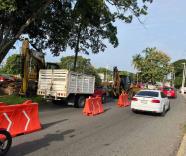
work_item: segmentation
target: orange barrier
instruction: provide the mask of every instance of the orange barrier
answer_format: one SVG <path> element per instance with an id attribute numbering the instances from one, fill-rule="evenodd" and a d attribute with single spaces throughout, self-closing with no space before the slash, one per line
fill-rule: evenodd
<path id="1" fill-rule="evenodd" d="M 118 102 L 117 103 L 118 107 L 126 107 L 130 105 L 130 102 L 128 98 L 128 94 L 124 93 L 122 93 L 119 97 Z"/>
<path id="2" fill-rule="evenodd" d="M 124 99 L 124 94 L 122 93 L 119 97 L 119 98 L 117 103 L 118 107 L 124 107 L 125 102 Z"/>
<path id="3" fill-rule="evenodd" d="M 13 105 L 7 106 L 0 106 L 0 128 L 4 128 L 8 131 L 10 132 L 10 133 L 13 137 L 21 134 L 25 134 L 33 132 L 41 129 L 41 125 L 39 120 L 38 109 L 38 104 L 36 103 L 31 103 L 33 102 L 29 100 L 27 101 L 26 101 L 22 104 Z"/>
<path id="4" fill-rule="evenodd" d="M 0 106 L 6 106 L 7 104 L 3 102 L 0 102 Z"/>
<path id="5" fill-rule="evenodd" d="M 131 103 L 129 100 L 128 94 L 125 94 L 125 99 L 124 97 L 125 101 L 125 107 L 129 106 Z"/>
<path id="6" fill-rule="evenodd" d="M 104 112 L 104 111 L 101 98 L 99 97 L 94 97 L 96 98 L 90 97 L 86 99 L 86 101 L 85 106 L 83 110 L 83 114 L 87 116 L 93 116 Z"/>

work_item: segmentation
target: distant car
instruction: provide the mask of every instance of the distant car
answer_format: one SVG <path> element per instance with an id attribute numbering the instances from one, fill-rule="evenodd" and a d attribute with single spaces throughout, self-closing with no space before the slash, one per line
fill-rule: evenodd
<path id="1" fill-rule="evenodd" d="M 176 98 L 176 91 L 173 87 L 169 87 L 165 86 L 162 88 L 163 93 L 168 97 L 172 98 Z"/>
<path id="2" fill-rule="evenodd" d="M 181 92 L 186 93 L 186 87 L 181 87 L 179 90 L 180 93 L 183 93 Z"/>
<path id="3" fill-rule="evenodd" d="M 168 111 L 170 108 L 170 102 L 166 95 L 161 91 L 159 90 L 143 90 L 139 92 L 132 98 L 131 105 L 131 109 L 133 112 L 142 111 L 148 112 L 159 113 L 163 116 L 165 115 L 166 111 Z"/>
<path id="4" fill-rule="evenodd" d="M 13 76 L 1 74 L 0 77 L 0 84 L 6 83 L 7 81 L 7 83 L 12 82 L 14 82 L 16 80 Z"/>

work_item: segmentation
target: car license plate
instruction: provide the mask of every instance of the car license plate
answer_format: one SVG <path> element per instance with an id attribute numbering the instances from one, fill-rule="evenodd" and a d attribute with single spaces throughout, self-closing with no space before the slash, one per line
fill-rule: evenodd
<path id="1" fill-rule="evenodd" d="M 167 96 L 171 96 L 171 94 L 169 92 Z"/>
<path id="2" fill-rule="evenodd" d="M 142 105 L 143 104 L 147 104 L 147 101 L 145 100 L 141 100 Z"/>

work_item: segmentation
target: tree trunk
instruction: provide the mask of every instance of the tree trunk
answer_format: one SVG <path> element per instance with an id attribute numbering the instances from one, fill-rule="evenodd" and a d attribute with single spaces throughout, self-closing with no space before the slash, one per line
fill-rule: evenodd
<path id="1" fill-rule="evenodd" d="M 75 51 L 75 53 L 74 64 L 73 71 L 76 71 L 77 58 L 78 57 L 79 47 L 77 47 Z"/>
<path id="2" fill-rule="evenodd" d="M 2 46 L 1 48 L 0 46 L 0 62 L 1 64 L 3 60 L 9 51 L 13 46 L 16 41 L 16 39 L 14 40 L 8 41 L 3 45 Z"/>
<path id="3" fill-rule="evenodd" d="M 73 71 L 76 71 L 77 57 L 78 59 L 79 45 L 80 39 L 81 35 L 80 37 L 81 33 L 81 26 L 82 28 L 81 23 L 78 31 L 78 36 L 76 45 L 75 52 L 74 64 Z"/>

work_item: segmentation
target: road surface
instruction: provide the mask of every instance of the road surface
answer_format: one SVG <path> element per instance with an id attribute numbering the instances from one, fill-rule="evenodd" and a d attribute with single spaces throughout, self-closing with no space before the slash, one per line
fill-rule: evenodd
<path id="1" fill-rule="evenodd" d="M 48 104 L 41 107 L 40 114 L 41 121 L 43 125 L 43 130 L 27 135 L 20 136 L 13 139 L 13 144 L 7 156 L 173 156 L 175 155 L 182 137 L 182 128 L 186 120 L 186 100 L 182 95 L 178 95 L 178 99 L 171 99 L 171 110 L 163 117 L 151 114 L 135 114 L 130 111 L 130 107 L 124 108 L 118 108 L 114 102 L 110 102 L 104 105 L 105 111 L 103 114 L 93 117 L 87 117 L 82 115 L 82 109 L 78 109 L 71 107 L 64 108 L 64 107 Z"/>

